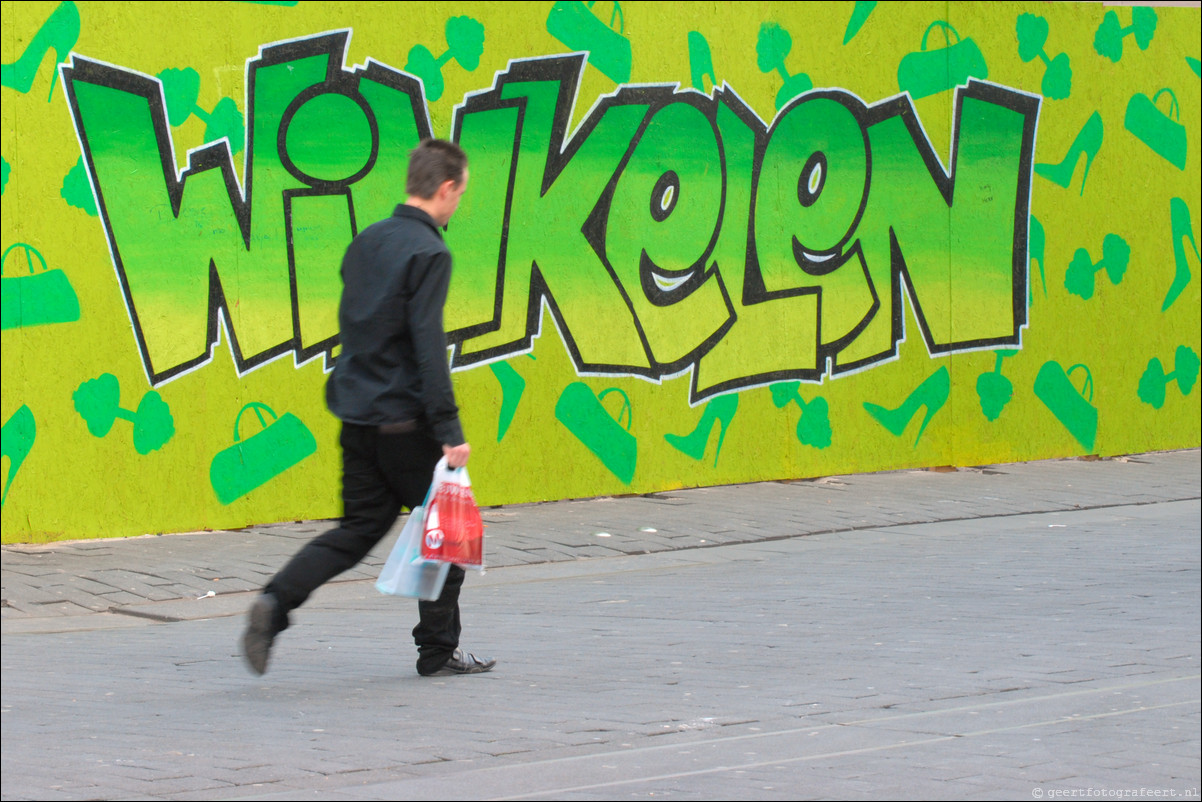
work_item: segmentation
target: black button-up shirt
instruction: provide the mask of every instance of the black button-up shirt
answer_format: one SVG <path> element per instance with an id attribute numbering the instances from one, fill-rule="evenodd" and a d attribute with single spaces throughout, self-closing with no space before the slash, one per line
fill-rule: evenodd
<path id="1" fill-rule="evenodd" d="M 327 403 L 332 412 L 344 422 L 366 425 L 379 425 L 415 421 L 441 443 L 455 447 L 465 442 L 450 377 L 442 315 L 451 276 L 451 255 L 433 219 L 419 208 L 398 204 L 392 216 L 361 231 L 349 246 L 340 269 L 344 286 L 339 311 L 341 350 L 327 385 Z"/>

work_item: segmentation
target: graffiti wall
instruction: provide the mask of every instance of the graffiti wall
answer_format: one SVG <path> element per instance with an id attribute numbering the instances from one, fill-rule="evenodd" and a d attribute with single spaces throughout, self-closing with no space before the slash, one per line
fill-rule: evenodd
<path id="1" fill-rule="evenodd" d="M 324 407 L 323 385 L 338 356 L 339 260 L 352 236 L 403 202 L 407 153 L 423 136 L 456 139 L 470 154 L 471 186 L 445 234 L 456 260 L 446 315 L 448 354 L 469 442 L 477 499 L 489 505 L 924 466 L 963 465 L 1199 446 L 1200 436 L 1200 21 L 1198 8 L 1031 3 L 653 3 L 649 2 L 379 3 L 323 2 L 3 3 L 3 542 L 131 535 L 338 516 L 338 423 Z"/>

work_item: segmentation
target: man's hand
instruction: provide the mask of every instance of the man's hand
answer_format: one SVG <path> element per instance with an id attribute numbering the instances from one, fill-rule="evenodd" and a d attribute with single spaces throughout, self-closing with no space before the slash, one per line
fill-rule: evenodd
<path id="1" fill-rule="evenodd" d="M 450 446 L 445 444 L 442 446 L 444 455 L 446 457 L 449 468 L 454 469 L 460 468 L 466 466 L 470 453 L 470 445 L 466 443 L 456 446 Z"/>

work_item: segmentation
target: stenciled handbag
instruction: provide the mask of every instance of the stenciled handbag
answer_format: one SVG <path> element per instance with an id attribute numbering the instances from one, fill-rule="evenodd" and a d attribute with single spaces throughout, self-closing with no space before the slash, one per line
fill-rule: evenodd
<path id="1" fill-rule="evenodd" d="M 552 5 L 546 23 L 547 32 L 571 49 L 588 52 L 588 62 L 616 83 L 629 82 L 631 74 L 632 54 L 630 41 L 624 35 L 624 21 L 619 3 L 615 0 L 609 26 L 590 11 L 596 0 L 591 0 L 586 4 L 580 0 L 560 0 Z M 615 19 L 620 23 L 617 31 L 611 27 Z"/>
<path id="2" fill-rule="evenodd" d="M 983 80 L 988 76 L 987 66 L 980 49 L 971 38 L 961 39 L 955 28 L 945 21 L 937 20 L 928 27 L 922 38 L 921 51 L 912 52 L 903 57 L 898 67 L 898 83 L 900 91 L 908 91 L 912 98 L 919 99 L 965 84 L 971 76 Z M 938 25 L 944 29 L 946 48 L 927 50 L 927 39 L 930 31 Z M 949 32 L 956 35 L 957 42 L 952 43 Z"/>
<path id="3" fill-rule="evenodd" d="M 1129 99 L 1124 122 L 1126 129 L 1156 153 L 1179 169 L 1184 170 L 1188 151 L 1186 129 L 1180 122 L 1179 104 L 1171 89 L 1163 88 L 1151 98 L 1142 93 L 1137 93 Z M 1169 95 L 1171 102 L 1168 115 L 1155 104 L 1165 92 Z"/>
<path id="4" fill-rule="evenodd" d="M 252 402 L 245 405 L 236 417 L 234 428 L 234 444 L 215 455 L 210 466 L 210 482 L 221 504 L 230 504 L 316 452 L 317 444 L 312 434 L 302 421 L 290 413 L 279 416 L 267 405 L 257 402 Z M 264 428 L 250 438 L 242 439 L 240 425 L 244 413 L 252 408 Z M 271 423 L 264 417 L 263 411 L 272 417 Z"/>
<path id="5" fill-rule="evenodd" d="M 1092 405 L 1093 389 L 1092 375 L 1085 364 L 1075 364 L 1066 371 L 1056 360 L 1050 360 L 1042 365 L 1037 375 L 1034 385 L 1035 394 L 1085 449 L 1093 451 L 1098 421 L 1098 410 Z M 1085 375 L 1082 390 L 1077 390 L 1069 377 L 1077 369 L 1083 370 Z M 1088 398 L 1084 397 L 1087 390 Z"/>
<path id="6" fill-rule="evenodd" d="M 625 484 L 630 484 L 634 476 L 637 463 L 637 440 L 630 431 L 633 420 L 630 398 L 619 388 L 611 387 L 597 395 L 583 382 L 572 382 L 564 389 L 555 407 L 555 417 L 615 475 Z M 601 403 L 610 392 L 622 395 L 623 404 L 616 421 Z M 626 419 L 625 427 L 620 421 Z"/>
<path id="7" fill-rule="evenodd" d="M 49 269 L 44 258 L 37 249 L 25 243 L 15 243 L 5 250 L 0 260 L 0 327 L 5 330 L 40 325 L 76 321 L 80 319 L 80 308 L 77 296 L 66 274 L 60 269 Z M 3 266 L 9 255 L 16 247 L 25 249 L 29 270 L 29 275 L 3 276 Z M 32 256 L 41 263 L 41 271 L 35 271 Z"/>

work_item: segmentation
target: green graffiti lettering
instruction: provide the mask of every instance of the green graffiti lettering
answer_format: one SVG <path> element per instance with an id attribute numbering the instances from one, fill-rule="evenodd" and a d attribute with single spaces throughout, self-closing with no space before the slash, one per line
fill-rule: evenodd
<path id="1" fill-rule="evenodd" d="M 1018 345 L 1020 328 L 1026 324 L 1027 265 L 1026 242 L 1034 129 L 1038 99 L 977 82 L 958 92 L 951 176 L 940 167 L 907 99 L 900 98 L 867 128 L 872 158 L 872 178 L 865 210 L 853 237 L 862 248 L 868 273 L 889 314 L 876 315 L 837 356 L 838 369 L 851 369 L 893 355 L 903 329 L 901 290 L 903 277 L 929 352 L 945 354 L 958 349 Z"/>
<path id="2" fill-rule="evenodd" d="M 461 366 L 528 349 L 540 323 L 540 298 L 545 298 L 578 365 L 647 373 L 650 368 L 631 310 L 585 238 L 584 226 L 646 113 L 645 105 L 617 105 L 596 110 L 562 151 L 568 114 L 583 62 L 578 56 L 541 62 L 520 62 L 498 80 L 499 87 L 468 102 L 468 111 L 500 106 L 521 109 L 521 123 L 516 142 L 516 161 L 509 190 L 509 209 L 494 321 L 489 332 L 466 340 L 464 332 L 451 332 L 450 339 L 457 345 L 453 365 Z"/>
<path id="3" fill-rule="evenodd" d="M 755 240 L 759 262 L 759 272 L 766 294 L 816 293 L 817 297 L 810 331 L 825 345 L 835 343 L 858 327 L 875 311 L 876 299 L 858 254 L 851 258 L 841 250 L 855 226 L 867 196 L 869 169 L 867 141 L 857 115 L 841 101 L 847 96 L 807 96 L 788 107 L 774 126 L 760 167 L 755 206 Z M 817 370 L 819 365 L 810 364 L 797 366 Z"/>
<path id="4" fill-rule="evenodd" d="M 92 75 L 77 60 L 68 86 L 84 140 L 86 158 L 101 200 L 100 205 L 129 311 L 151 379 L 168 376 L 203 360 L 216 333 L 210 314 L 210 265 L 233 266 L 244 247 L 237 212 L 230 198 L 231 171 L 197 169 L 214 149 L 193 154 L 184 179 L 176 183 L 171 155 L 156 137 L 155 109 L 149 87 L 123 89 L 88 80 Z"/>
<path id="5" fill-rule="evenodd" d="M 667 373 L 679 366 L 730 321 L 729 302 L 717 271 L 709 268 L 707 260 L 719 229 L 723 190 L 720 149 L 714 125 L 700 109 L 688 103 L 673 102 L 658 110 L 650 119 L 619 176 L 607 220 L 603 250 L 607 264 L 623 288 L 648 345 L 649 357 Z"/>
<path id="6" fill-rule="evenodd" d="M 694 396 L 707 397 L 731 388 L 761 383 L 794 375 L 800 364 L 814 365 L 816 361 L 813 322 L 816 316 L 814 295 L 786 295 L 769 298 L 753 297 L 746 290 L 745 278 L 755 275 L 748 261 L 750 217 L 758 140 L 764 139 L 762 129 L 757 133 L 755 115 L 730 91 L 721 94 L 717 109 L 717 124 L 724 150 L 726 174 L 723 218 L 713 258 L 733 289 L 735 324 L 701 356 L 694 370 Z"/>
<path id="7" fill-rule="evenodd" d="M 247 370 L 292 350 L 300 359 L 333 349 L 337 341 L 338 263 L 356 228 L 356 205 L 369 221 L 391 211 L 398 179 L 396 169 L 374 169 L 382 152 L 399 170 L 402 187 L 405 154 L 430 128 L 411 98 L 420 92 L 416 81 L 371 64 L 364 73 L 360 95 L 357 80 L 337 68 L 347 42 L 345 33 L 267 48 L 248 64 L 249 107 L 245 199 L 239 190 L 229 147 L 219 142 L 190 153 L 188 167 L 177 180 L 168 119 L 155 80 L 78 58 L 64 71 L 76 124 L 100 203 L 115 263 L 148 376 L 156 384 L 206 361 L 218 336 L 219 315 L 224 314 L 238 368 Z"/>
<path id="8" fill-rule="evenodd" d="M 515 159 L 514 146 L 519 118 L 517 106 L 464 114 L 459 119 L 457 140 L 470 156 L 470 184 L 446 238 L 454 250 L 455 260 L 445 313 L 448 326 L 462 336 L 477 336 L 498 329 L 501 322 L 493 318 L 503 302 L 504 287 L 501 283 L 510 180 Z"/>
<path id="9" fill-rule="evenodd" d="M 388 217 L 404 198 L 402 194 L 406 185 L 408 154 L 422 138 L 430 136 L 430 125 L 419 87 L 412 77 L 388 69 L 371 61 L 359 79 L 357 89 L 368 105 L 374 117 L 378 134 L 375 160 L 368 172 L 350 185 L 356 222 L 360 228 Z"/>
<path id="10" fill-rule="evenodd" d="M 446 312 L 454 368 L 471 368 L 530 350 L 548 310 L 578 373 L 664 378 L 691 371 L 693 404 L 743 387 L 816 380 L 892 358 L 904 333 L 903 287 L 930 353 L 1017 346 L 1026 318 L 1029 202 L 1038 98 L 977 80 L 957 89 L 950 171 L 941 166 L 906 96 L 869 106 L 843 90 L 807 91 L 790 99 L 769 127 L 728 86 L 706 93 L 665 86 L 624 87 L 602 98 L 571 133 L 568 129 L 586 59 L 579 54 L 512 62 L 487 91 L 470 94 L 455 111 L 452 134 L 468 151 L 472 182 L 447 237 L 457 258 Z M 209 360 L 223 314 L 240 372 L 292 351 L 297 362 L 336 351 L 340 256 L 357 230 L 389 215 L 404 196 L 408 151 L 432 132 L 419 81 L 375 62 L 345 70 L 346 32 L 265 47 L 247 65 L 245 192 L 232 165 L 234 143 L 216 142 L 190 152 L 187 169 L 178 175 L 159 80 L 78 58 L 62 72 L 98 206 L 147 374 L 155 385 Z"/>
<path id="11" fill-rule="evenodd" d="M 300 354 L 304 357 L 331 350 L 336 343 L 339 331 L 338 308 L 342 287 L 339 273 L 330 266 L 340 264 L 352 223 L 348 213 L 350 205 L 345 194 L 289 194 L 285 198 L 285 212 L 290 233 L 288 254 L 293 276 L 296 336 Z"/>

